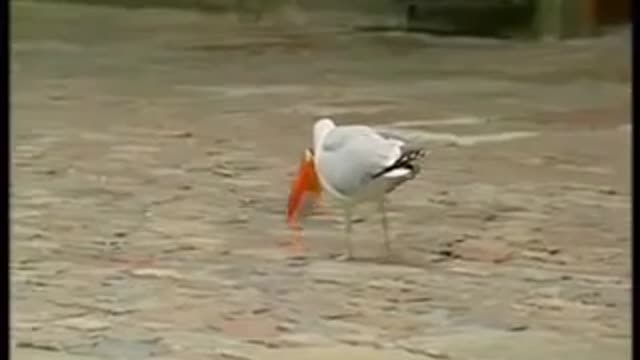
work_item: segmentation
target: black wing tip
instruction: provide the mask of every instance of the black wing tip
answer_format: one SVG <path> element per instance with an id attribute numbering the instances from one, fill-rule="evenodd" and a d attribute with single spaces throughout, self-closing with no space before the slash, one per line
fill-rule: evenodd
<path id="1" fill-rule="evenodd" d="M 402 155 L 407 157 L 407 161 L 414 161 L 420 158 L 421 158 L 425 157 L 427 153 L 424 149 L 413 149 L 408 151 Z"/>
<path id="2" fill-rule="evenodd" d="M 421 148 L 417 149 L 411 149 L 404 152 L 401 156 L 395 163 L 390 166 L 392 167 L 400 167 L 408 164 L 424 157 L 428 154 L 424 149 Z"/>
<path id="3" fill-rule="evenodd" d="M 408 149 L 404 151 L 398 160 L 397 160 L 391 165 L 383 169 L 379 173 L 374 174 L 373 178 L 376 178 L 384 175 L 384 174 L 399 168 L 405 168 L 409 169 L 413 173 L 419 172 L 420 167 L 412 163 L 426 156 L 430 153 L 426 151 L 422 148 L 413 149 Z"/>

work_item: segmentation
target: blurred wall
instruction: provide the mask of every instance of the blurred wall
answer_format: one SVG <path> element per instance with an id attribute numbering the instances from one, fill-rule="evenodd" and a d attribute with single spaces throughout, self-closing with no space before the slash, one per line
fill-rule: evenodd
<path id="1" fill-rule="evenodd" d="M 266 20 L 270 23 L 321 24 L 331 26 L 350 26 L 382 29 L 403 27 L 416 31 L 427 31 L 444 34 L 477 35 L 506 37 L 537 34 L 556 34 L 560 36 L 587 36 L 593 34 L 596 26 L 619 22 L 626 17 L 630 20 L 630 0 L 421 0 L 30 0 L 35 1 L 64 1 L 136 8 L 151 7 L 185 8 L 232 14 L 249 21 L 259 21 Z M 588 16 L 581 16 L 585 9 L 590 9 Z"/>

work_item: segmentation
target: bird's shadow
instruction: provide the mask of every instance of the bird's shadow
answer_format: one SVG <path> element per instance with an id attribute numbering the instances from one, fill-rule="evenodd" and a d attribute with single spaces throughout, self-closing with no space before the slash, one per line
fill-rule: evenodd
<path id="1" fill-rule="evenodd" d="M 287 265 L 293 267 L 304 267 L 319 261 L 331 261 L 336 263 L 349 264 L 372 264 L 382 266 L 397 266 L 421 269 L 427 269 L 432 262 L 427 259 L 421 258 L 415 258 L 392 252 L 388 257 L 383 254 L 375 255 L 356 255 L 347 259 L 341 258 L 345 254 L 340 252 L 324 253 L 314 253 L 309 252 L 303 253 L 290 254 L 286 257 Z"/>
<path id="2" fill-rule="evenodd" d="M 388 255 L 380 255 L 360 256 L 356 255 L 348 259 L 340 259 L 340 254 L 333 253 L 328 255 L 329 259 L 337 262 L 346 263 L 375 264 L 381 266 L 388 265 L 418 268 L 423 268 L 427 265 L 423 263 L 417 263 L 416 261 L 412 261 L 408 258 L 396 253 L 392 253 Z"/>

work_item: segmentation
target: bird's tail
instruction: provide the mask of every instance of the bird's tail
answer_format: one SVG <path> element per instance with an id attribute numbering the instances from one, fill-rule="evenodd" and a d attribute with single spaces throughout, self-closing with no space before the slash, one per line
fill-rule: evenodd
<path id="1" fill-rule="evenodd" d="M 428 153 L 421 147 L 404 147 L 401 155 L 399 159 L 395 163 L 390 166 L 394 167 L 403 167 L 412 163 L 428 155 Z"/>
<path id="2" fill-rule="evenodd" d="M 407 169 L 411 171 L 414 175 L 420 170 L 419 166 L 414 163 L 418 160 L 423 158 L 427 156 L 430 152 L 425 151 L 422 147 L 413 146 L 405 146 L 402 150 L 401 156 L 394 163 L 383 169 L 373 176 L 375 178 L 381 176 L 390 172 L 397 169 Z"/>

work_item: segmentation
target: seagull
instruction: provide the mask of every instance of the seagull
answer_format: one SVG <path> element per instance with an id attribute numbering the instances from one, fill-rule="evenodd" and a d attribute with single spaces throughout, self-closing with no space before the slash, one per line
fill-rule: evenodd
<path id="1" fill-rule="evenodd" d="M 402 184 L 414 178 L 421 171 L 416 161 L 428 155 L 422 147 L 410 145 L 399 139 L 384 136 L 369 127 L 360 125 L 336 126 L 333 120 L 325 117 L 315 122 L 313 129 L 313 148 L 305 149 L 304 156 L 289 197 L 288 220 L 290 226 L 295 225 L 297 218 L 309 213 L 310 205 L 316 203 L 323 191 L 327 193 L 338 202 L 344 211 L 346 254 L 340 257 L 345 260 L 353 259 L 353 248 L 351 240 L 353 211 L 356 206 L 363 203 L 376 203 L 381 215 L 381 220 L 384 236 L 384 243 L 387 259 L 391 253 L 387 218 L 385 205 L 386 195 Z"/>

